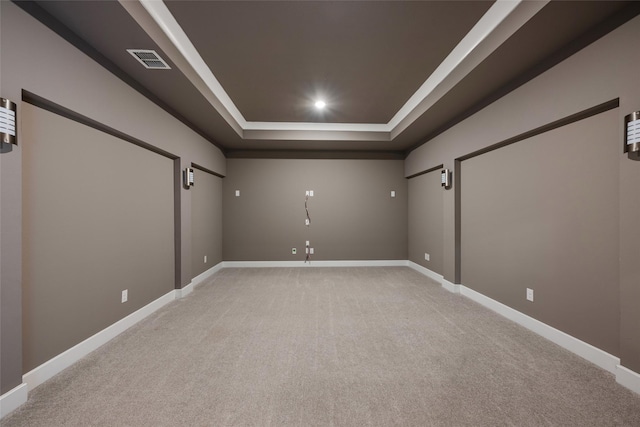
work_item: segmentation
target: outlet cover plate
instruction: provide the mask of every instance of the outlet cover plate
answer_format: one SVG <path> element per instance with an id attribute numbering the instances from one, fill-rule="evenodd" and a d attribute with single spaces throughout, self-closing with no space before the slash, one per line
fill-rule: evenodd
<path id="1" fill-rule="evenodd" d="M 534 293 L 533 289 L 527 288 L 526 291 L 526 299 L 529 301 L 533 302 L 534 300 Z"/>

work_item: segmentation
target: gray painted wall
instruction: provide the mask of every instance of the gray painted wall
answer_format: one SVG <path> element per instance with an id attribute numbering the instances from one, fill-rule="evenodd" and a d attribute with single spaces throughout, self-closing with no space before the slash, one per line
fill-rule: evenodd
<path id="1" fill-rule="evenodd" d="M 615 355 L 619 355 L 618 242 L 618 177 L 610 172 L 616 169 L 618 152 L 618 110 L 614 109 L 462 162 L 461 233 L 461 281 L 464 285 Z M 534 289 L 534 303 L 526 301 L 526 288 Z"/>
<path id="2" fill-rule="evenodd" d="M 266 260 L 305 260 L 304 246 L 307 239 L 315 251 L 312 260 L 382 260 L 407 259 L 407 184 L 403 176 L 403 162 L 396 160 L 333 160 L 229 159 L 223 186 L 224 223 L 223 256 L 225 261 Z M 312 223 L 310 227 L 305 227 L 305 190 L 314 190 L 314 197 L 309 198 L 308 205 Z M 396 191 L 396 198 L 389 197 L 392 190 Z M 297 255 L 290 254 L 293 247 L 297 248 Z M 235 190 L 240 190 L 240 197 L 235 197 Z"/>
<path id="3" fill-rule="evenodd" d="M 191 254 L 192 264 L 191 274 L 194 277 L 209 269 L 222 261 L 222 178 L 195 168 L 194 175 L 195 184 L 189 191 L 191 192 L 192 208 L 191 212 L 192 248 Z M 206 255 L 207 261 L 203 261 Z"/>
<path id="4" fill-rule="evenodd" d="M 399 198 L 386 204 L 378 194 L 377 171 L 393 167 L 364 168 L 363 174 L 371 176 L 364 182 L 350 182 L 351 175 L 332 163 L 330 168 L 318 168 L 323 161 L 309 161 L 310 168 L 299 167 L 297 160 L 281 165 L 283 170 L 272 170 L 273 179 L 243 184 L 242 176 L 248 176 L 252 165 L 257 166 L 256 173 L 273 169 L 266 161 L 238 160 L 235 173 L 237 184 L 223 185 L 224 201 L 235 203 L 224 210 L 224 220 L 233 226 L 224 230 L 224 259 L 292 259 L 289 248 L 294 245 L 300 250 L 298 261 L 302 258 L 304 240 L 310 239 L 318 251 L 314 259 L 386 258 L 407 259 L 407 201 L 404 195 L 405 215 L 394 210 L 402 208 L 402 191 L 395 187 Z M 18 101 L 20 124 L 23 105 L 19 100 L 23 88 L 179 156 L 182 168 L 194 162 L 225 175 L 225 158 L 217 149 L 131 89 L 9 2 L 0 2 L 0 19 L 2 62 L 0 66 L 0 96 Z M 640 87 L 637 83 L 638 55 L 629 55 L 640 36 L 640 18 L 636 18 L 590 46 L 411 153 L 405 163 L 405 177 L 441 164 L 453 169 L 456 159 L 469 153 L 615 98 L 621 99 L 616 122 L 620 133 L 623 115 L 640 109 Z M 22 372 L 22 182 L 17 178 L 23 174 L 22 143 L 11 152 L 0 155 L 0 224 L 2 237 L 0 251 L 0 359 L 1 365 L 0 394 L 20 384 Z M 612 285 L 611 290 L 619 300 L 620 314 L 617 332 L 622 364 L 640 373 L 640 310 L 640 272 L 636 266 L 640 250 L 640 232 L 636 225 L 640 204 L 640 163 L 627 160 L 619 146 L 613 175 L 618 179 L 619 199 L 614 216 L 618 217 L 619 291 Z M 456 197 L 460 191 L 454 181 L 454 190 L 442 192 L 443 214 L 442 272 L 449 281 L 459 282 L 461 273 L 458 241 L 460 222 L 455 219 Z M 180 286 L 188 283 L 192 275 L 192 191 L 180 191 L 181 266 Z M 310 201 L 313 229 L 306 230 L 300 221 L 304 214 L 293 213 L 303 202 L 304 189 L 316 190 L 316 197 Z M 549 317 L 567 307 L 548 308 Z M 324 218 L 331 218 L 335 227 L 321 225 Z M 242 190 L 240 200 L 232 199 L 235 188 Z M 334 243 L 341 239 L 347 243 L 345 250 Z M 273 225 L 265 228 L 265 217 L 273 219 Z M 611 309 L 605 308 L 601 314 L 609 319 Z M 612 342 L 597 344 L 607 348 L 616 346 Z M 391 178 L 378 181 L 389 184 L 397 178 Z M 506 298 L 497 291 L 493 298 Z M 384 244 L 385 232 L 392 238 Z M 345 236 L 338 235 L 337 229 L 346 232 Z M 238 250 L 246 243 L 247 251 Z M 266 258 L 265 253 L 278 254 Z"/>
<path id="5" fill-rule="evenodd" d="M 174 288 L 173 161 L 157 154 L 60 116 L 24 103 L 22 109 L 23 191 L 23 326 L 23 369 L 27 372 L 170 291 Z M 127 289 L 128 301 L 121 304 L 121 291 Z"/>
<path id="6" fill-rule="evenodd" d="M 446 190 L 441 187 L 440 169 L 408 179 L 408 252 L 409 260 L 425 267 L 439 274 L 443 274 L 443 197 Z M 425 253 L 429 253 L 429 260 L 425 260 Z"/>
<path id="7" fill-rule="evenodd" d="M 226 171 L 226 158 L 217 148 L 131 88 L 10 2 L 2 1 L 0 5 L 0 20 L 2 61 L 0 65 L 0 96 L 11 99 L 18 104 L 19 134 L 23 131 L 21 92 L 24 89 L 175 155 L 183 168 L 194 162 L 223 176 Z M 19 145 L 10 153 L 0 155 L 0 197 L 1 201 L 0 222 L 1 241 L 0 260 L 0 365 L 0 393 L 5 393 L 21 383 L 23 371 L 22 360 L 22 200 L 23 148 L 22 136 L 19 136 Z M 187 189 L 178 193 L 181 240 L 178 245 L 180 256 L 178 286 L 184 286 L 191 281 L 191 195 Z M 67 267 L 73 270 L 77 266 L 71 261 Z M 76 162 L 83 162 L 82 158 L 76 157 Z"/>
<path id="8" fill-rule="evenodd" d="M 616 110 L 616 159 L 609 173 L 617 180 L 617 185 L 609 186 L 609 192 L 619 193 L 610 224 L 618 224 L 617 231 L 608 229 L 607 244 L 617 239 L 619 256 L 618 281 L 610 284 L 606 305 L 586 309 L 590 303 L 582 302 L 582 310 L 572 322 L 578 322 L 593 315 L 592 311 L 602 311 L 599 319 L 609 319 L 619 315 L 618 327 L 612 332 L 610 319 L 597 324 L 599 328 L 619 337 L 606 339 L 598 338 L 598 346 L 613 351 L 617 339 L 622 364 L 638 373 L 640 369 L 640 312 L 637 308 L 640 303 L 640 275 L 637 268 L 637 258 L 640 251 L 640 230 L 634 226 L 640 207 L 638 187 L 640 183 L 640 162 L 629 161 L 622 151 L 622 125 L 624 116 L 640 109 L 640 87 L 637 83 L 637 71 L 640 67 L 640 56 L 627 54 L 634 48 L 634 41 L 640 39 L 640 17 L 630 21 L 571 57 L 410 153 L 405 162 L 405 175 L 409 176 L 442 164 L 450 168 L 455 168 L 456 159 L 613 99 L 619 98 L 620 108 Z M 460 245 L 456 246 L 457 238 L 464 240 L 469 231 L 458 234 L 460 222 L 456 220 L 456 196 L 465 196 L 468 184 L 466 162 L 462 162 L 462 176 L 456 171 L 457 178 L 461 178 L 461 186 L 454 182 L 454 190 L 444 194 L 444 217 L 443 268 L 445 279 L 460 284 L 460 266 L 469 261 L 459 253 Z M 563 319 L 562 311 L 569 310 L 566 306 L 540 299 L 525 309 L 535 317 L 543 313 L 544 319 Z M 505 292 L 487 289 L 493 297 L 524 309 Z M 579 237 L 572 235 L 573 251 L 588 254 L 593 249 L 583 245 Z M 561 330 L 583 334 L 580 327 L 562 321 Z M 517 252 L 526 246 L 527 242 L 514 239 L 509 247 Z M 567 179 L 575 179 L 573 166 L 558 165 L 567 173 Z M 554 301 L 562 300 L 571 288 L 566 291 L 558 289 Z M 508 268 L 514 271 L 519 267 L 525 272 L 529 270 L 527 265 L 520 264 Z M 502 164 L 518 163 L 521 158 L 509 157 Z M 615 311 L 615 304 L 611 304 L 610 298 L 618 298 L 620 311 Z M 581 153 L 578 149 L 570 165 L 581 160 Z M 500 280 L 500 270 L 493 270 L 495 280 Z M 595 203 L 611 203 L 610 196 Z M 612 278 L 607 266 L 603 275 Z M 525 274 L 521 274 L 521 280 L 526 280 Z M 538 183 L 533 183 L 536 192 Z"/>

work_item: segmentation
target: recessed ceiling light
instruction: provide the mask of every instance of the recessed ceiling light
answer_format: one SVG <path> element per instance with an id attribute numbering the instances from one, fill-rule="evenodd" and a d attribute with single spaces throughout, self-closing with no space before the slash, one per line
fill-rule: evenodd
<path id="1" fill-rule="evenodd" d="M 325 108 L 326 104 L 324 101 L 320 100 L 319 100 L 314 103 L 315 107 L 320 110 Z"/>

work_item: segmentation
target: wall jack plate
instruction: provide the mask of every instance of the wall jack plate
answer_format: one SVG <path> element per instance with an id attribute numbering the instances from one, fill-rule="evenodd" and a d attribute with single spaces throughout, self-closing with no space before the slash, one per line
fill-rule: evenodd
<path id="1" fill-rule="evenodd" d="M 296 248 L 292 248 L 291 253 L 293 254 L 291 255 L 295 255 L 297 254 L 297 250 Z"/>

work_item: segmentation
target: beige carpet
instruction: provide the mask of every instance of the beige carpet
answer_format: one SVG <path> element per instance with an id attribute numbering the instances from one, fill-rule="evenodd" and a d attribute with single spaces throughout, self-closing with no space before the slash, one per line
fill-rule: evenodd
<path id="1" fill-rule="evenodd" d="M 616 384 L 613 376 L 465 298 L 448 293 L 432 281 L 408 268 L 223 269 L 184 299 L 172 303 L 34 391 L 26 405 L 3 421 L 1 426 L 75 426 L 298 425 L 362 426 L 367 425 L 459 426 L 600 426 L 615 425 L 640 426 L 640 397 Z"/>

